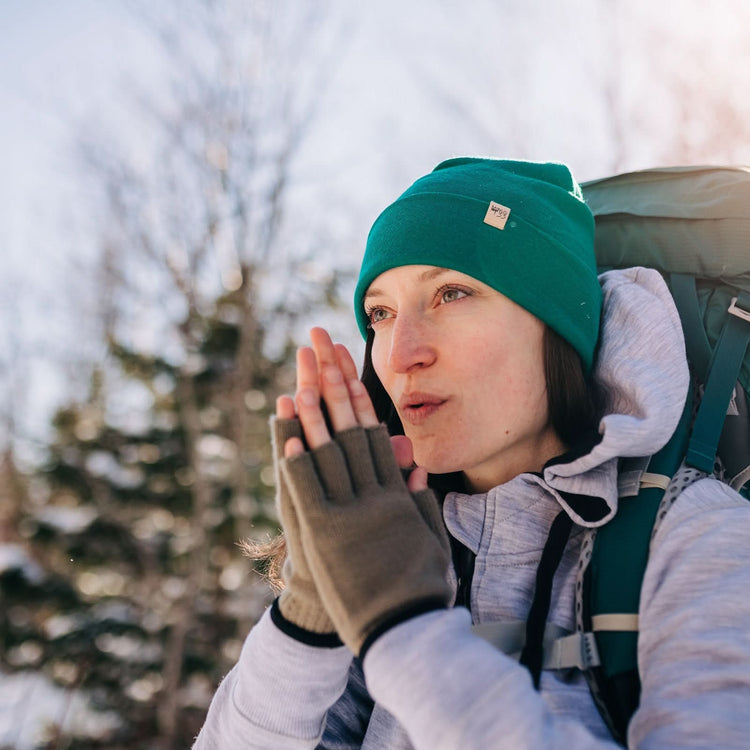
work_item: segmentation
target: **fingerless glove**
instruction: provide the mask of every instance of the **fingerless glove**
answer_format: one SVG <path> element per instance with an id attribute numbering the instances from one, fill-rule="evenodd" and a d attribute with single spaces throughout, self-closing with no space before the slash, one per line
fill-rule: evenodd
<path id="1" fill-rule="evenodd" d="M 273 416 L 270 423 L 276 485 L 276 509 L 285 535 L 287 554 L 282 571 L 285 588 L 278 599 L 278 608 L 285 619 L 302 630 L 320 634 L 334 634 L 335 628 L 323 605 L 316 588 L 303 550 L 297 516 L 284 475 L 279 466 L 283 460 L 284 446 L 288 439 L 294 437 L 303 438 L 300 422 L 296 419 L 279 419 Z"/>
<path id="2" fill-rule="evenodd" d="M 282 467 L 296 511 L 304 553 L 318 592 L 342 640 L 360 657 L 380 634 L 399 622 L 426 611 L 448 606 L 451 596 L 447 573 L 450 557 L 450 547 L 438 504 L 431 490 L 411 494 L 397 464 L 386 428 L 381 425 L 374 428 L 353 428 L 336 434 L 334 440 L 315 450 L 282 461 Z"/>

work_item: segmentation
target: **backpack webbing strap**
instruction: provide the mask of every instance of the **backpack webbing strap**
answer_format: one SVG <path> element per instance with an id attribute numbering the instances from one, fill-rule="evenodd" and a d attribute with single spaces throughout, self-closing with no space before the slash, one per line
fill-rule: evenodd
<path id="1" fill-rule="evenodd" d="M 733 299 L 728 311 L 728 316 L 715 349 L 705 390 L 696 418 L 691 437 L 686 458 L 688 464 L 708 473 L 712 474 L 721 431 L 725 420 L 727 408 L 750 340 L 750 293 L 740 292 L 739 296 Z"/>
<path id="2" fill-rule="evenodd" d="M 709 369 L 711 357 L 711 348 L 703 322 L 699 304 L 695 277 L 685 274 L 675 274 L 670 274 L 669 281 L 670 289 L 681 320 L 688 357 L 692 364 L 695 374 L 701 382 L 705 382 Z"/>
<path id="3" fill-rule="evenodd" d="M 593 631 L 637 632 L 639 628 L 639 623 L 638 613 L 610 613 L 595 615 L 591 618 Z"/>
<path id="4" fill-rule="evenodd" d="M 552 623 L 547 623 L 544 633 L 542 670 L 554 670 L 576 668 L 582 670 L 599 666 L 600 660 L 593 633 L 571 632 Z M 501 621 L 472 625 L 472 631 L 477 635 L 518 662 L 526 642 L 526 621 Z"/>
<path id="5" fill-rule="evenodd" d="M 672 478 L 663 474 L 659 474 L 651 472 L 643 472 L 641 479 L 641 488 L 655 488 L 665 490 L 667 489 Z"/>

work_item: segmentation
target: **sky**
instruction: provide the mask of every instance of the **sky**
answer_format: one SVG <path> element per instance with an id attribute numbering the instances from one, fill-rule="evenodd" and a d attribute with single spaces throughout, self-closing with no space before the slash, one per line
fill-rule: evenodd
<path id="1" fill-rule="evenodd" d="M 611 126 L 597 101 L 605 74 L 619 65 L 624 97 L 650 110 L 671 107 L 653 81 L 668 70 L 673 84 L 700 83 L 684 58 L 702 56 L 704 64 L 722 90 L 733 75 L 742 85 L 736 49 L 750 46 L 750 31 L 741 0 L 721 0 L 710 3 L 668 0 L 655 8 L 644 0 L 568 0 L 558 3 L 475 0 L 470 3 L 383 0 L 378 3 L 333 3 L 333 7 L 353 6 L 347 34 L 340 41 L 339 68 L 326 95 L 331 102 L 310 153 L 324 153 L 338 176 L 374 165 L 382 183 L 407 181 L 444 155 L 502 147 L 503 120 L 512 112 L 520 132 L 506 145 L 534 158 L 569 161 L 581 180 L 601 176 L 613 165 L 608 153 Z M 64 154 L 74 122 L 93 110 L 118 112 L 118 91 L 127 77 L 146 82 L 154 69 L 154 53 L 121 0 L 0 0 L 0 142 L 4 144 L 5 166 L 0 181 L 4 252 L 26 258 L 40 219 L 59 211 L 65 170 Z M 631 147 L 625 167 L 644 167 L 659 154 L 643 137 L 641 149 Z M 398 165 L 389 170 L 365 155 L 380 152 L 385 138 L 399 147 Z M 645 111 L 639 121 L 644 129 L 649 119 Z M 499 91 L 512 94 L 505 99 L 492 93 Z"/>
<path id="2" fill-rule="evenodd" d="M 71 177 L 67 153 L 78 120 L 103 106 L 117 113 L 116 92 L 123 78 L 134 73 L 142 77 L 149 61 L 147 41 L 117 1 L 104 3 L 93 0 L 0 0 L 0 104 L 3 114 L 0 120 L 0 136 L 6 164 L 0 179 L 0 198 L 5 228 L 0 236 L 4 251 L 26 264 L 30 247 L 39 243 L 45 234 L 38 230 L 56 227 L 64 208 Z"/>
<path id="3" fill-rule="evenodd" d="M 347 33 L 339 41 L 338 66 L 325 97 L 330 102 L 308 152 L 327 155 L 322 169 L 347 184 L 362 170 L 374 169 L 367 182 L 404 184 L 445 156 L 504 147 L 524 152 L 523 157 L 568 161 L 581 180 L 602 176 L 613 166 L 610 142 L 612 127 L 598 101 L 607 71 L 626 65 L 621 74 L 623 98 L 639 102 L 645 113 L 635 122 L 646 128 L 648 110 L 670 107 L 653 84 L 660 72 L 678 66 L 676 84 L 685 86 L 696 74 L 685 65 L 684 55 L 701 55 L 707 65 L 723 55 L 725 79 L 717 81 L 721 90 L 741 66 L 733 50 L 750 44 L 750 28 L 736 12 L 744 3 L 730 0 L 700 4 L 691 0 L 663 2 L 656 10 L 643 0 L 568 0 L 556 3 L 475 0 L 469 3 L 383 0 L 379 3 L 353 4 Z M 128 77 L 146 83 L 155 68 L 155 53 L 121 0 L 0 0 L 0 133 L 5 165 L 0 181 L 3 254 L 28 262 L 29 247 L 44 240 L 38 237 L 40 224 L 57 223 L 71 179 L 65 153 L 77 121 L 92 111 L 109 111 L 118 117 L 118 94 Z M 640 149 L 631 145 L 625 167 L 646 167 L 659 153 L 644 136 Z M 387 167 L 377 157 L 386 140 L 399 149 Z M 520 132 L 503 140 L 504 122 L 512 118 Z"/>
<path id="4" fill-rule="evenodd" d="M 540 0 L 382 0 L 376 4 L 329 0 L 343 30 L 331 43 L 332 74 L 319 94 L 320 108 L 296 168 L 301 181 L 315 186 L 310 203 L 318 221 L 347 224 L 354 245 L 362 247 L 368 227 L 382 208 L 412 181 L 446 157 L 474 154 L 568 162 L 581 181 L 615 172 L 674 163 L 750 163 L 750 24 L 750 5 L 742 0 L 663 0 L 565 0 L 556 4 Z M 110 122 L 114 129 L 127 134 L 131 82 L 153 91 L 159 84 L 159 53 L 121 0 L 0 0 L 0 140 L 3 157 L 0 185 L 0 303 L 6 334 L 9 322 L 20 321 L 15 333 L 43 348 L 65 339 L 63 310 L 70 302 L 58 285 L 67 242 L 74 241 L 87 208 L 70 147 L 83 122 Z M 26 390 L 38 413 L 47 413 L 63 391 L 66 376 L 47 362 L 36 369 Z M 346 261 L 355 266 L 358 250 Z"/>
<path id="5" fill-rule="evenodd" d="M 154 59 L 154 49 L 117 0 L 105 3 L 94 0 L 0 0 L 0 140 L 4 163 L 0 179 L 0 344 L 5 352 L 19 346 L 32 352 L 35 361 L 31 372 L 0 370 L 0 404 L 7 398 L 8 380 L 16 379 L 10 398 L 22 397 L 33 424 L 31 432 L 40 433 L 40 427 L 64 395 L 69 374 L 56 367 L 56 349 L 70 344 L 69 318 L 63 313 L 70 303 L 68 290 L 59 288 L 64 271 L 66 240 L 73 241 L 82 209 L 78 175 L 73 165 L 72 148 L 78 126 L 92 113 L 107 112 L 112 119 L 126 122 L 118 96 L 124 81 L 135 76 L 147 82 Z"/>

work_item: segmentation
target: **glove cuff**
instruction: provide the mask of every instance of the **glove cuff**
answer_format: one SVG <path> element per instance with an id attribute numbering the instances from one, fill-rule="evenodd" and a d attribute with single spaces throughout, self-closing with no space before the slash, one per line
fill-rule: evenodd
<path id="1" fill-rule="evenodd" d="M 286 620 L 308 631 L 322 634 L 335 632 L 335 628 L 312 586 L 304 581 L 294 580 L 293 585 L 289 585 L 279 596 L 279 608 Z M 286 575 L 286 565 L 284 579 L 289 580 Z"/>
<path id="2" fill-rule="evenodd" d="M 282 611 L 280 602 L 283 594 L 272 603 L 270 616 L 273 622 L 279 630 L 295 640 L 310 646 L 325 648 L 336 648 L 344 645 L 336 632 L 320 632 L 300 626 L 285 617 Z M 324 627 L 332 628 L 330 620 L 325 616 Z M 285 604 L 289 603 L 288 598 Z"/>

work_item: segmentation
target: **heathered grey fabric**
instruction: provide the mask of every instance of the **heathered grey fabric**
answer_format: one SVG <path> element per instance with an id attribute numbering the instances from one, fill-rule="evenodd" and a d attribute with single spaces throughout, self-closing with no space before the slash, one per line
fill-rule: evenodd
<path id="1" fill-rule="evenodd" d="M 471 614 L 461 609 L 434 612 L 409 620 L 379 637 L 364 661 L 365 690 L 359 665 L 342 649 L 317 649 L 296 642 L 279 632 L 266 614 L 249 635 L 242 656 L 218 690 L 195 748 L 306 748 L 386 750 L 469 748 L 614 748 L 581 675 L 575 670 L 543 672 L 540 694 L 535 691 L 525 669 L 471 633 L 471 623 L 525 619 L 533 590 L 535 572 L 552 520 L 563 506 L 580 528 L 604 524 L 617 510 L 616 457 L 651 454 L 669 438 L 679 416 L 687 385 L 687 371 L 679 323 L 667 289 L 656 272 L 632 269 L 603 275 L 604 329 L 596 376 L 610 388 L 609 410 L 601 425 L 603 440 L 588 454 L 567 465 L 548 468 L 542 476 L 523 474 L 483 495 L 449 494 L 443 512 L 448 530 L 477 553 Z M 750 510 L 739 495 L 711 478 L 693 484 L 676 500 L 653 542 L 640 605 L 639 665 L 643 682 L 642 702 L 630 725 L 629 748 L 745 748 L 750 741 Z M 572 631 L 575 570 L 583 530 L 575 527 L 555 579 L 549 620 Z M 591 507 L 570 509 L 560 492 L 591 496 Z"/>

